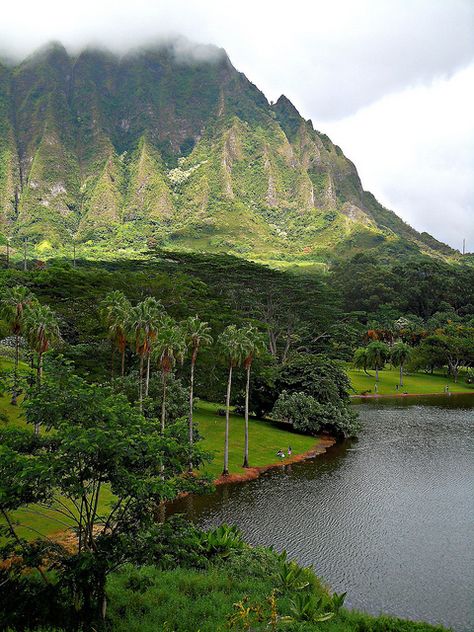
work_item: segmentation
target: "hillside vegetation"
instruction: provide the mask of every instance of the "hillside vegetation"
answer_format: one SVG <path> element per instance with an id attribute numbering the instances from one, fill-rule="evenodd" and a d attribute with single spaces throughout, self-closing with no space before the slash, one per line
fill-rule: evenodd
<path id="1" fill-rule="evenodd" d="M 355 166 L 331 140 L 300 116 L 293 104 L 283 95 L 273 104 L 241 73 L 236 70 L 223 50 L 173 41 L 167 44 L 134 51 L 120 58 L 102 50 L 87 49 L 74 56 L 57 43 L 47 46 L 15 66 L 0 65 L 0 234 L 12 241 L 13 253 L 21 250 L 26 239 L 30 252 L 42 258 L 78 244 L 84 253 L 121 251 L 128 257 L 152 244 L 163 247 L 234 253 L 261 259 L 309 259 L 316 262 L 372 249 L 391 255 L 424 252 L 437 257 L 452 257 L 455 252 L 426 233 L 416 232 L 363 189 Z"/>

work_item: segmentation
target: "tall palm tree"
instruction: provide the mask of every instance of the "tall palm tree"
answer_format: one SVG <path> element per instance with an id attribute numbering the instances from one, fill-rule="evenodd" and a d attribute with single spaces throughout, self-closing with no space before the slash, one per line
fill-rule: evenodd
<path id="1" fill-rule="evenodd" d="M 161 422 L 161 432 L 163 433 L 165 429 L 166 417 L 166 406 L 167 384 L 168 377 L 175 365 L 176 361 L 183 362 L 186 352 L 186 337 L 185 332 L 170 316 L 162 319 L 160 329 L 153 345 L 153 353 L 154 357 L 158 362 L 162 376 L 162 399 Z"/>
<path id="2" fill-rule="evenodd" d="M 224 463 L 222 475 L 226 477 L 229 473 L 228 466 L 229 438 L 230 397 L 231 395 L 232 375 L 233 369 L 239 365 L 244 355 L 243 338 L 241 331 L 234 325 L 229 325 L 220 335 L 218 339 L 218 345 L 220 353 L 225 359 L 228 365 L 228 378 L 226 398 L 226 416 L 225 435 L 224 458 Z"/>
<path id="3" fill-rule="evenodd" d="M 399 367 L 399 386 L 403 388 L 403 369 L 405 364 L 410 357 L 412 353 L 412 349 L 408 344 L 401 342 L 397 342 L 391 350 L 391 355 L 390 357 L 392 364 Z"/>
<path id="4" fill-rule="evenodd" d="M 0 301 L 0 312 L 1 316 L 7 323 L 11 332 L 15 337 L 15 359 L 14 382 L 12 392 L 11 405 L 17 405 L 19 356 L 20 338 L 24 328 L 24 320 L 26 308 L 36 302 L 36 298 L 32 292 L 27 288 L 23 286 L 17 286 L 6 289 Z"/>
<path id="5" fill-rule="evenodd" d="M 367 361 L 369 365 L 374 366 L 376 373 L 376 382 L 380 381 L 379 380 L 379 370 L 383 368 L 390 355 L 390 351 L 388 346 L 384 343 L 379 341 L 374 341 L 369 344 L 366 349 L 367 355 Z"/>
<path id="6" fill-rule="evenodd" d="M 266 346 L 265 340 L 261 333 L 253 326 L 251 325 L 241 330 L 242 339 L 243 361 L 243 365 L 246 371 L 245 413 L 245 431 L 244 452 L 243 467 L 248 469 L 249 465 L 249 406 L 250 380 L 251 370 L 254 359 L 265 350 Z"/>
<path id="7" fill-rule="evenodd" d="M 50 348 L 54 344 L 61 340 L 58 320 L 52 309 L 48 306 L 34 303 L 25 310 L 25 330 L 27 339 L 32 349 L 37 355 L 37 387 L 41 387 L 43 372 L 43 356 Z M 39 424 L 35 424 L 35 434 L 39 434 Z"/>
<path id="8" fill-rule="evenodd" d="M 135 350 L 138 355 L 140 360 L 139 371 L 139 403 L 140 411 L 143 412 L 143 398 L 144 392 L 143 383 L 144 363 L 146 358 L 147 365 L 145 384 L 145 396 L 148 395 L 150 371 L 150 356 L 153 339 L 155 339 L 161 322 L 163 310 L 161 303 L 156 299 L 152 297 L 148 297 L 132 308 L 129 313 L 129 317 L 127 325 L 127 330 L 135 345 Z"/>
<path id="9" fill-rule="evenodd" d="M 189 415 L 188 419 L 189 425 L 188 435 L 189 437 L 190 451 L 192 450 L 193 440 L 193 409 L 194 387 L 194 376 L 195 366 L 199 350 L 204 346 L 212 345 L 213 339 L 210 333 L 212 331 L 207 322 L 202 321 L 196 316 L 187 318 L 184 324 L 187 345 L 191 353 L 190 379 L 189 402 Z M 189 470 L 191 472 L 193 468 L 192 461 L 190 457 Z"/>
<path id="10" fill-rule="evenodd" d="M 131 304 L 122 291 L 116 290 L 107 294 L 101 304 L 101 313 L 108 330 L 112 345 L 112 361 L 111 372 L 113 378 L 114 370 L 114 353 L 116 346 L 121 354 L 121 375 L 123 378 L 125 371 L 125 355 L 127 343 L 127 324 L 130 314 Z"/>

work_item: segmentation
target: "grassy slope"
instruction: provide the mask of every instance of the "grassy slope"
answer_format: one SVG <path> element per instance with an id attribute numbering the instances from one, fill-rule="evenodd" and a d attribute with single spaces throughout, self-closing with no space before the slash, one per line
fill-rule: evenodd
<path id="1" fill-rule="evenodd" d="M 455 393 L 474 393 L 474 385 L 466 384 L 462 377 L 461 377 L 456 385 L 452 379 L 448 379 L 444 374 L 438 373 L 431 375 L 423 373 L 413 373 L 404 375 L 404 387 L 398 391 L 398 393 L 419 394 L 442 394 L 446 385 L 449 385 L 449 391 Z M 353 387 L 358 394 L 368 390 L 370 394 L 374 394 L 375 376 L 375 371 L 369 371 L 370 376 L 367 376 L 362 370 L 354 369 L 349 369 L 348 374 Z M 399 369 L 385 369 L 379 372 L 378 394 L 387 395 L 397 395 L 396 386 L 399 380 Z"/>
<path id="2" fill-rule="evenodd" d="M 303 453 L 311 449 L 316 443 L 315 438 L 286 431 L 259 420 L 249 420 L 249 456 L 250 466 L 264 466 L 282 461 L 275 455 L 280 448 L 286 453 L 288 446 L 291 445 L 293 454 Z M 216 477 L 221 474 L 223 465 L 225 417 L 217 414 L 218 405 L 200 401 L 195 414 L 195 419 L 198 423 L 200 433 L 203 437 L 203 447 L 207 450 L 212 451 L 214 455 L 213 461 L 205 467 L 205 471 Z M 236 415 L 231 415 L 230 423 L 229 458 L 229 467 L 230 473 L 242 473 L 242 467 L 244 444 L 244 419 Z"/>

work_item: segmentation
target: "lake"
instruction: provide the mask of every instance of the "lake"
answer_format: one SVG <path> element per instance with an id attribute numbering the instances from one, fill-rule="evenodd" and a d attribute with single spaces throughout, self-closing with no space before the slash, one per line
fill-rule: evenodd
<path id="1" fill-rule="evenodd" d="M 363 426 L 359 439 L 334 447 L 316 459 L 273 470 L 256 480 L 241 484 L 223 485 L 212 495 L 182 499 L 173 509 L 186 512 L 205 529 L 224 522 L 238 524 L 251 544 L 274 545 L 278 550 L 286 549 L 290 557 L 305 565 L 313 565 L 317 573 L 337 592 L 347 591 L 347 606 L 375 614 L 384 613 L 446 625 L 459 632 L 471 632 L 474 628 L 474 396 L 451 396 L 366 400 L 357 405 Z"/>

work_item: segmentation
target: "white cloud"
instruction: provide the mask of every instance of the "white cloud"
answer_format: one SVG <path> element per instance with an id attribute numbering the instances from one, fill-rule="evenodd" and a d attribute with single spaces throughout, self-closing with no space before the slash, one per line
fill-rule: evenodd
<path id="1" fill-rule="evenodd" d="M 473 0 L 291 0 L 242 0 L 238 1 L 204 0 L 24 0 L 4 3 L 0 28 L 0 50 L 20 58 L 52 38 L 75 50 L 95 42 L 119 52 L 176 32 L 203 44 L 212 43 L 225 48 L 236 67 L 243 72 L 274 101 L 283 92 L 316 127 L 331 134 L 360 169 L 364 184 L 407 220 L 458 247 L 465 233 L 474 251 L 472 193 L 472 124 L 465 104 L 472 103 L 472 65 L 474 61 L 474 4 Z"/>
<path id="2" fill-rule="evenodd" d="M 474 63 L 447 79 L 433 81 L 430 86 L 420 86 L 389 95 L 349 117 L 326 125 L 326 130 L 333 140 L 344 147 L 345 152 L 357 165 L 364 187 L 372 191 L 383 204 L 393 209 L 414 227 L 429 232 L 439 239 L 461 249 L 463 237 L 469 249 L 474 251 L 474 116 Z"/>

